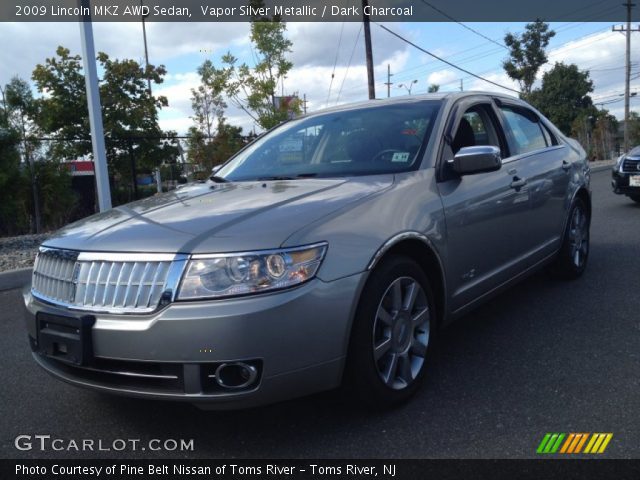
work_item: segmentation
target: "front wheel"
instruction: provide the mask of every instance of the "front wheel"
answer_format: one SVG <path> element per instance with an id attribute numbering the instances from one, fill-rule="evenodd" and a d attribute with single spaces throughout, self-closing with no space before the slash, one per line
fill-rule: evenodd
<path id="1" fill-rule="evenodd" d="M 574 202 L 570 211 L 568 224 L 564 234 L 563 241 L 558 257 L 552 266 L 551 271 L 555 276 L 565 279 L 575 279 L 581 276 L 586 268 L 589 253 L 590 243 L 590 217 L 583 199 L 578 198 Z"/>
<path id="2" fill-rule="evenodd" d="M 629 195 L 629 198 L 635 202 L 638 203 L 640 203 L 640 195 Z"/>
<path id="3" fill-rule="evenodd" d="M 414 394 L 424 380 L 428 355 L 433 339 L 435 316 L 433 297 L 426 275 L 416 262 L 405 256 L 394 256 L 386 259 L 373 271 L 362 293 L 354 322 L 345 375 L 345 387 L 359 398 L 374 407 L 389 407 L 404 401 Z"/>

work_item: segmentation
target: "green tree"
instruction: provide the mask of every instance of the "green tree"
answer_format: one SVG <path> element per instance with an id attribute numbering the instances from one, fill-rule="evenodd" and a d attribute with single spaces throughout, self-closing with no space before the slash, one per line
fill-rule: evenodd
<path id="1" fill-rule="evenodd" d="M 541 87 L 531 92 L 527 99 L 546 116 L 561 130 L 568 135 L 574 133 L 576 128 L 585 123 L 575 124 L 576 119 L 582 119 L 597 116 L 598 112 L 593 103 L 589 93 L 593 92 L 593 84 L 589 77 L 589 71 L 582 71 L 574 64 L 566 64 L 557 62 L 554 67 L 543 75 Z"/>
<path id="2" fill-rule="evenodd" d="M 290 109 L 297 114 L 301 112 L 301 104 L 299 100 L 285 104 L 276 104 L 276 93 L 278 85 L 282 83 L 294 65 L 286 56 L 291 52 L 292 42 L 285 37 L 286 25 L 278 16 L 270 17 L 252 17 L 250 38 L 256 62 L 251 68 L 247 63 L 238 64 L 238 59 L 229 52 L 222 57 L 223 68 L 215 70 L 215 82 L 224 86 L 225 92 L 234 104 L 245 112 L 264 129 L 270 129 L 288 118 Z M 262 0 L 251 0 L 251 5 L 255 7 L 265 6 Z"/>
<path id="3" fill-rule="evenodd" d="M 69 50 L 59 45 L 56 51 L 56 56 L 45 60 L 44 64 L 38 64 L 31 75 L 38 91 L 47 94 L 37 100 L 37 115 L 36 122 L 43 133 L 58 140 L 51 142 L 49 155 L 57 159 L 68 158 L 72 159 L 91 153 L 90 128 L 88 115 L 84 76 L 82 72 L 82 63 L 80 55 L 71 55 Z"/>
<path id="4" fill-rule="evenodd" d="M 35 164 L 35 157 L 38 146 L 36 127 L 33 121 L 37 111 L 37 106 L 29 85 L 26 81 L 17 77 L 13 77 L 5 89 L 4 94 L 5 106 L 9 124 L 20 135 L 20 149 L 23 162 L 26 167 L 26 172 L 29 178 L 31 188 L 33 216 L 33 228 L 35 232 L 40 232 L 42 228 L 41 201 L 39 193 L 37 171 Z"/>
<path id="5" fill-rule="evenodd" d="M 227 106 L 222 95 L 225 85 L 221 80 L 223 73 L 215 67 L 211 61 L 207 60 L 198 70 L 201 77 L 201 85 L 196 89 L 192 89 L 192 107 L 194 111 L 193 119 L 195 124 L 189 131 L 189 157 L 191 162 L 198 165 L 201 170 L 208 171 L 214 166 L 224 162 L 244 145 L 241 128 L 227 124 L 224 114 Z"/>
<path id="6" fill-rule="evenodd" d="M 10 118 L 11 112 L 6 100 L 6 89 L 0 85 L 0 235 L 13 235 L 26 232 L 29 228 L 29 213 L 28 208 L 29 188 L 20 169 L 20 152 L 21 136 L 18 130 L 11 125 Z"/>
<path id="7" fill-rule="evenodd" d="M 629 126 L 629 135 L 630 143 L 631 147 L 635 146 L 640 145 L 640 115 L 635 111 L 631 111 L 629 118 L 630 125 Z"/>
<path id="8" fill-rule="evenodd" d="M 531 91 L 539 69 L 546 63 L 548 59 L 545 51 L 551 38 L 555 36 L 555 32 L 549 29 L 549 25 L 541 20 L 538 20 L 525 26 L 525 30 L 521 35 L 509 33 L 504 36 L 504 42 L 509 50 L 509 58 L 503 62 L 503 67 L 508 76 L 519 83 L 523 96 L 526 97 Z"/>
<path id="9" fill-rule="evenodd" d="M 613 153 L 615 149 L 615 137 L 618 126 L 618 120 L 606 110 L 599 110 L 596 115 L 595 120 L 595 125 L 591 137 L 591 144 L 594 156 L 598 159 L 609 159 L 613 157 Z"/>
<path id="10" fill-rule="evenodd" d="M 158 125 L 158 111 L 169 104 L 164 96 L 153 96 L 147 86 L 148 79 L 156 84 L 162 83 L 166 71 L 164 66 L 149 66 L 145 68 L 132 59 L 112 60 L 104 53 L 98 53 L 97 58 L 103 72 L 100 82 L 100 93 L 108 163 L 113 177 L 130 185 L 128 200 L 136 189 L 134 170 L 149 172 L 178 153 L 174 142 L 163 142 L 162 137 L 175 138 L 175 132 L 163 132 Z M 51 137 L 56 138 L 49 153 L 52 159 L 71 159 L 91 154 L 90 133 L 85 90 L 85 84 L 80 56 L 71 54 L 65 47 L 58 47 L 55 57 L 47 59 L 44 64 L 36 66 L 33 76 L 37 89 L 48 94 L 37 101 L 39 105 L 37 118 L 40 128 Z"/>
<path id="11" fill-rule="evenodd" d="M 439 91 L 440 87 L 440 85 L 438 84 L 430 84 L 428 88 L 428 93 L 435 93 Z"/>
<path id="12" fill-rule="evenodd" d="M 192 95 L 191 100 L 194 113 L 193 119 L 197 129 L 207 135 L 208 138 L 212 138 L 217 124 L 224 122 L 224 113 L 227 106 L 222 95 L 224 90 L 224 86 L 220 81 L 221 72 L 216 68 L 210 60 L 206 60 L 197 70 L 201 78 L 201 83 L 197 89 L 191 89 Z"/>

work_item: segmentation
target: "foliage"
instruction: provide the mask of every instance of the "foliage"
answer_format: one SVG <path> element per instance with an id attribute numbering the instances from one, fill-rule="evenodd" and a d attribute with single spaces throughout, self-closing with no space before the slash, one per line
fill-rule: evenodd
<path id="1" fill-rule="evenodd" d="M 60 228 L 71 221 L 73 216 L 74 210 L 78 200 L 74 192 L 71 187 L 71 175 L 59 162 L 55 161 L 43 159 L 34 163 L 39 187 L 39 198 L 42 212 L 43 224 L 49 230 Z"/>
<path id="2" fill-rule="evenodd" d="M 197 165 L 200 169 L 208 172 L 214 166 L 224 162 L 244 145 L 241 128 L 227 124 L 224 115 L 227 105 L 223 98 L 222 93 L 225 87 L 221 79 L 222 72 L 215 67 L 211 61 L 207 60 L 198 70 L 201 77 L 201 85 L 196 89 L 192 89 L 192 106 L 194 110 L 194 125 L 189 129 L 188 154 L 190 162 Z"/>
<path id="3" fill-rule="evenodd" d="M 216 133 L 212 139 L 207 138 L 206 135 L 195 127 L 191 127 L 188 134 L 189 138 L 187 141 L 189 162 L 198 166 L 199 169 L 209 172 L 214 166 L 222 164 L 245 145 L 245 140 L 243 136 L 241 127 L 232 126 L 222 121 L 217 126 Z"/>
<path id="4" fill-rule="evenodd" d="M 640 115 L 635 111 L 630 111 L 629 120 L 629 135 L 630 147 L 639 146 L 640 144 Z"/>
<path id="5" fill-rule="evenodd" d="M 238 59 L 229 52 L 222 57 L 223 68 L 212 70 L 212 82 L 223 87 L 226 94 L 234 104 L 246 113 L 263 129 L 269 129 L 288 119 L 290 110 L 295 114 L 301 113 L 301 102 L 298 98 L 287 104 L 276 102 L 276 93 L 278 85 L 282 83 L 294 65 L 286 56 L 291 52 L 292 42 L 285 37 L 286 24 L 277 17 L 252 17 L 250 40 L 253 45 L 253 52 L 256 60 L 252 68 L 246 63 L 238 64 Z M 257 8 L 264 6 L 263 0 L 251 0 L 251 5 Z"/>
<path id="6" fill-rule="evenodd" d="M 29 226 L 28 218 L 29 218 L 26 202 L 29 192 L 25 179 L 20 170 L 20 153 L 19 148 L 21 135 L 10 125 L 9 118 L 10 113 L 6 101 L 5 89 L 0 86 L 1 97 L 0 124 L 0 235 L 15 235 L 28 230 Z"/>
<path id="7" fill-rule="evenodd" d="M 439 91 L 440 87 L 440 85 L 438 84 L 430 84 L 428 88 L 428 93 L 435 93 Z"/>
<path id="8" fill-rule="evenodd" d="M 100 83 L 100 91 L 107 157 L 111 172 L 117 180 L 129 179 L 133 191 L 134 184 L 131 160 L 132 155 L 138 171 L 149 172 L 162 163 L 175 157 L 177 150 L 174 140 L 175 132 L 163 132 L 158 125 L 158 110 L 169 105 L 164 96 L 153 96 L 147 85 L 148 79 L 156 84 L 162 83 L 166 71 L 164 66 L 149 66 L 144 68 L 132 59 L 112 60 L 104 53 L 98 53 L 97 59 L 104 73 Z M 36 66 L 33 76 L 37 89 L 46 95 L 38 100 L 38 113 L 36 121 L 44 133 L 58 140 L 52 144 L 48 157 L 55 159 L 74 159 L 91 153 L 90 133 L 84 81 L 80 55 L 72 56 L 67 48 L 58 47 L 55 57 L 47 59 L 44 64 Z M 170 137 L 170 142 L 161 142 L 161 137 Z"/>
<path id="9" fill-rule="evenodd" d="M 549 25 L 541 20 L 536 20 L 535 22 L 527 24 L 524 31 L 521 35 L 509 33 L 505 35 L 504 42 L 509 50 L 509 58 L 503 62 L 503 67 L 508 76 L 519 83 L 523 96 L 526 98 L 531 91 L 539 69 L 548 61 L 545 50 L 551 38 L 555 36 L 555 32 L 549 29 Z"/>
<path id="10" fill-rule="evenodd" d="M 528 98 L 529 102 L 537 108 L 546 116 L 562 131 L 571 136 L 575 120 L 584 116 L 588 117 L 597 115 L 597 110 L 594 106 L 589 93 L 593 92 L 593 84 L 589 77 L 589 71 L 580 71 L 575 64 L 566 64 L 557 62 L 554 67 L 543 75 L 541 87 L 531 92 Z"/>
<path id="11" fill-rule="evenodd" d="M 227 106 L 222 95 L 225 86 L 220 83 L 220 73 L 209 59 L 207 60 L 199 67 L 198 72 L 201 77 L 201 85 L 196 89 L 192 89 L 192 106 L 194 113 L 193 119 L 198 130 L 206 134 L 208 138 L 212 138 L 215 126 L 224 120 L 224 112 Z"/>
<path id="12" fill-rule="evenodd" d="M 85 79 L 82 73 L 82 63 L 80 55 L 71 55 L 69 49 L 59 46 L 56 51 L 56 57 L 46 59 L 44 64 L 38 64 L 31 75 L 38 92 L 47 94 L 37 100 L 37 114 L 35 120 L 43 133 L 50 137 L 54 137 L 58 140 L 51 143 L 49 155 L 53 158 L 76 158 L 91 152 L 90 129 L 85 88 Z"/>

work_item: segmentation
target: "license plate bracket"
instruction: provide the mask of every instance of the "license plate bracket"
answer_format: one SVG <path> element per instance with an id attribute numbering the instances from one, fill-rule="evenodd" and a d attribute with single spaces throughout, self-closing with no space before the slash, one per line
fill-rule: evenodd
<path id="1" fill-rule="evenodd" d="M 36 316 L 38 349 L 40 353 L 60 361 L 74 365 L 86 365 L 91 359 L 93 355 L 91 330 L 95 322 L 95 317 L 91 316 L 75 317 L 56 315 L 43 312 L 39 312 Z"/>

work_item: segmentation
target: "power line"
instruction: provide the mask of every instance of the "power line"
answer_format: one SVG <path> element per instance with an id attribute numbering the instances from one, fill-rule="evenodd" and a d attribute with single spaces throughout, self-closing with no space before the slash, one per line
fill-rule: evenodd
<path id="1" fill-rule="evenodd" d="M 404 70 L 396 74 L 397 81 L 398 80 L 408 79 L 418 74 L 419 71 L 421 75 L 432 73 L 438 70 L 438 67 L 435 68 L 428 66 L 421 65 Z M 557 51 L 570 44 L 606 31 L 609 31 L 609 27 L 602 29 L 602 28 L 566 42 L 553 47 L 554 51 L 549 54 L 549 58 L 562 53 Z M 459 65 L 473 62 L 490 56 L 502 50 L 495 48 L 493 48 L 484 52 L 480 52 L 478 54 L 463 58 L 456 62 Z M 447 56 L 446 58 L 450 58 L 474 49 L 475 48 L 460 51 Z M 587 43 L 587 45 L 596 42 L 601 41 L 605 38 L 597 38 Z M 410 74 L 409 72 L 415 72 Z"/>
<path id="2" fill-rule="evenodd" d="M 332 87 L 333 82 L 335 77 L 335 72 L 341 45 L 342 38 L 345 22 L 342 22 L 342 24 L 339 37 L 338 46 L 336 52 L 334 63 L 333 70 L 332 69 L 331 79 L 328 92 L 326 104 L 328 106 L 330 98 Z"/>
<path id="3" fill-rule="evenodd" d="M 426 75 L 436 71 L 441 67 L 430 65 L 420 65 L 406 69 L 394 74 L 394 78 L 399 82 L 413 78 L 418 75 Z M 550 58 L 563 53 L 564 48 L 568 45 L 588 39 L 602 33 L 610 31 L 610 26 L 586 33 L 580 37 L 569 40 L 553 47 L 554 51 L 549 54 Z M 476 55 L 463 58 L 455 63 L 458 65 L 469 63 L 487 57 L 501 50 L 493 48 L 485 52 L 481 52 L 480 56 Z M 580 47 L 605 40 L 608 37 L 598 37 L 589 40 L 581 45 Z M 449 58 L 457 56 L 477 48 L 477 47 L 456 52 L 446 57 Z M 595 63 L 584 69 L 589 70 L 600 65 L 607 66 L 611 65 L 611 57 L 607 64 Z M 459 82 L 459 77 L 453 81 L 439 84 L 442 86 L 453 84 Z M 352 86 L 342 90 L 345 92 L 356 90 L 360 88 Z M 493 72 L 495 69 L 480 72 L 478 75 L 482 75 Z M 385 84 L 380 82 L 375 86 L 382 88 Z M 472 75 L 463 77 L 465 80 L 474 77 Z M 601 2 L 597 2 L 591 5 L 594 5 Z M 574 25 L 570 23 L 566 25 Z M 560 31 L 560 28 L 555 31 Z"/>
<path id="4" fill-rule="evenodd" d="M 423 3 L 429 7 L 442 15 L 448 19 L 458 24 L 464 28 L 483 38 L 488 41 L 497 45 L 505 49 L 509 49 L 507 46 L 493 39 L 492 39 L 462 22 L 459 21 L 437 7 L 425 0 L 422 0 Z"/>
<path id="5" fill-rule="evenodd" d="M 362 32 L 363 26 L 362 24 L 361 24 L 352 50 L 342 83 L 336 100 L 336 104 L 339 102 L 340 96 L 349 71 L 352 60 L 358 43 L 359 38 Z"/>
<path id="6" fill-rule="evenodd" d="M 376 24 L 381 28 L 400 39 L 406 43 L 436 59 L 456 69 L 474 77 L 481 80 L 499 87 L 512 92 L 520 94 L 521 92 L 515 89 L 505 86 L 476 74 L 442 58 L 434 54 L 419 46 L 398 34 L 389 29 L 385 26 L 380 24 Z"/>

